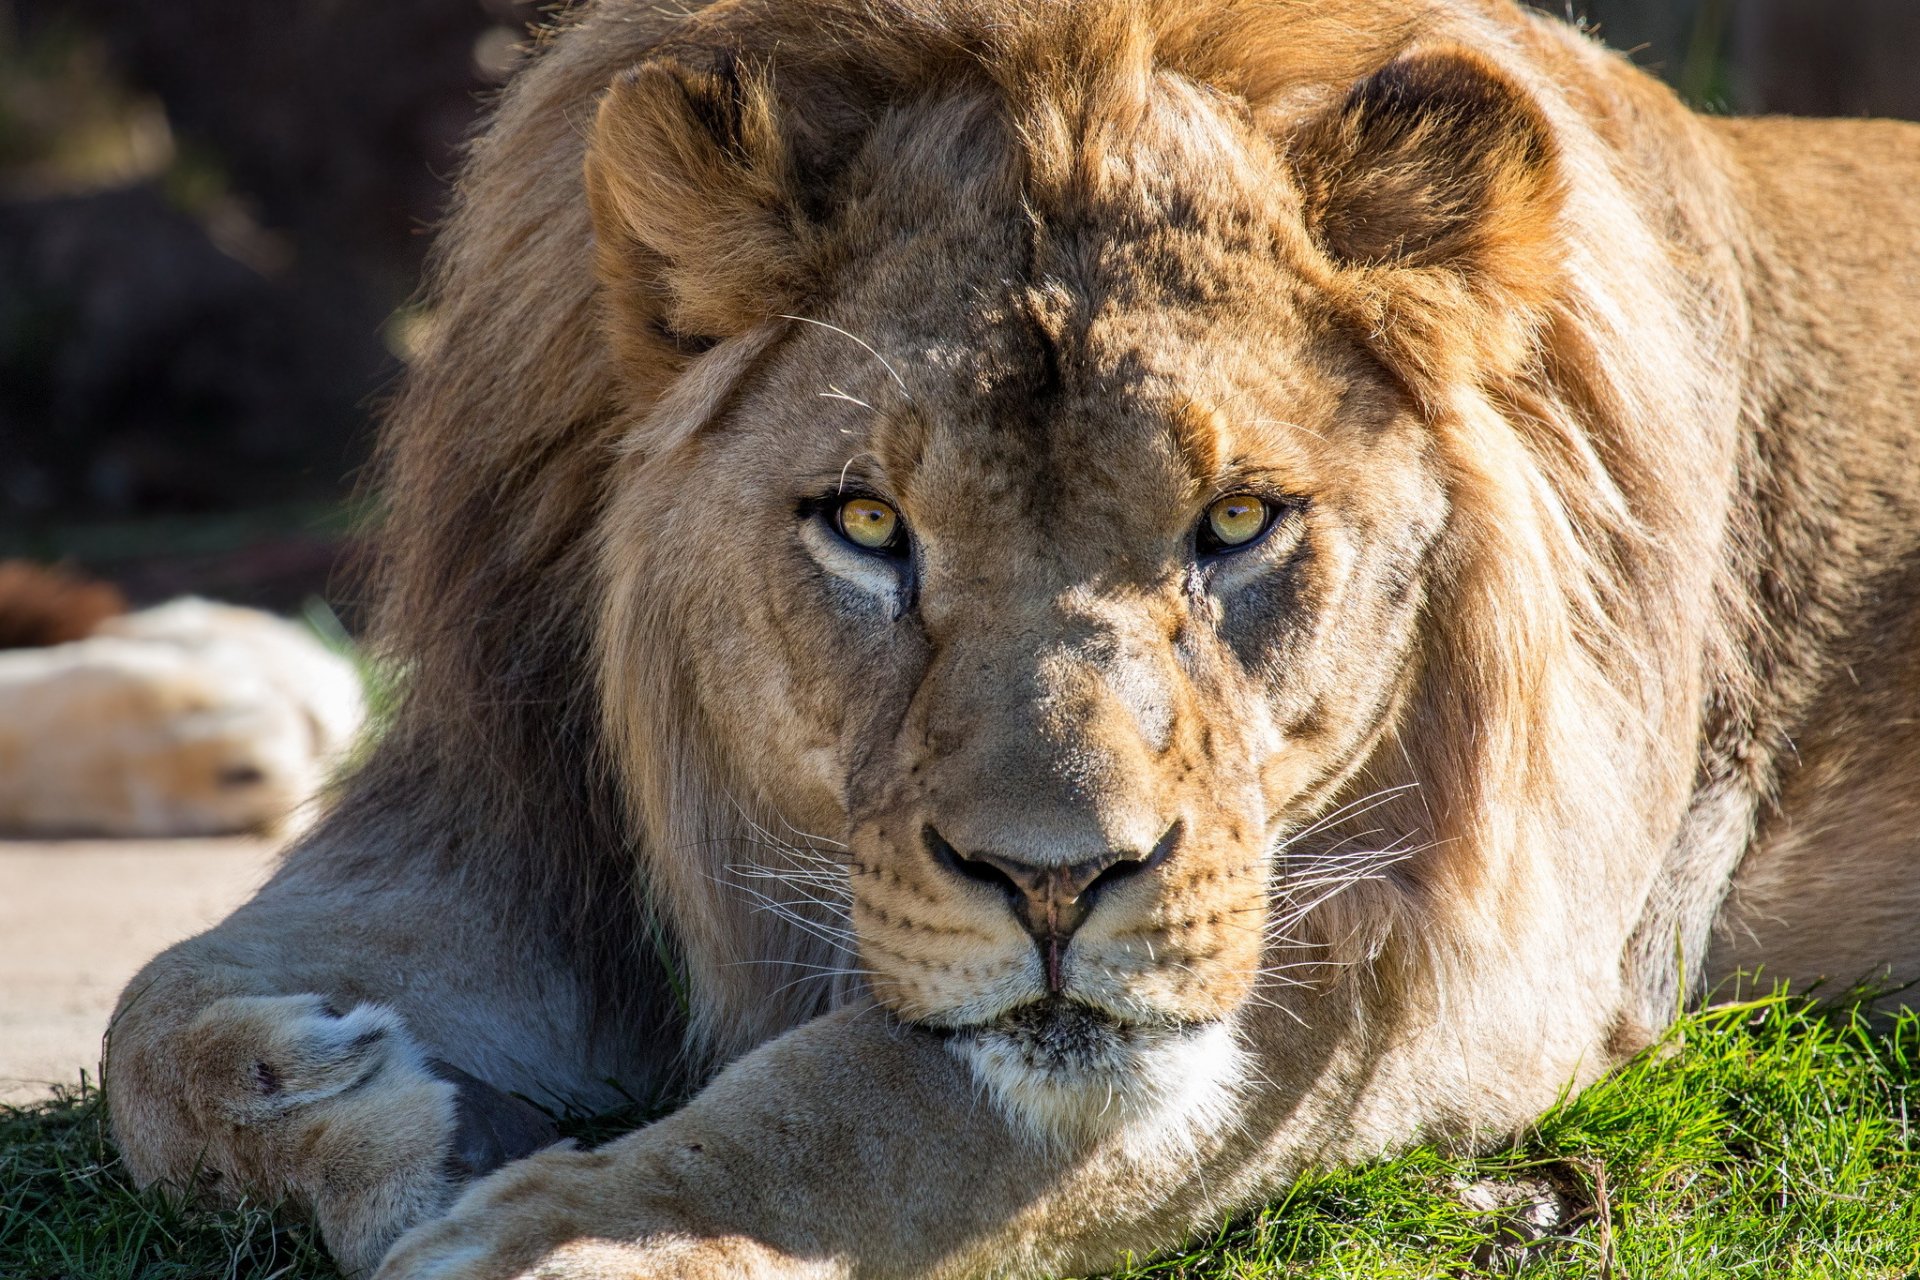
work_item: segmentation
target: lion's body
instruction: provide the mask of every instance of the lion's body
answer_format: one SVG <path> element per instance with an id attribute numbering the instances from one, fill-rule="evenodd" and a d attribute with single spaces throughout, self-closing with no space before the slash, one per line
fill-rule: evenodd
<path id="1" fill-rule="evenodd" d="M 137 1174 L 305 1202 L 347 1267 L 371 1267 L 399 1230 L 444 1212 L 462 1179 L 538 1144 L 499 1090 L 587 1108 L 721 1074 L 676 1115 L 596 1154 L 550 1153 L 510 1165 L 390 1256 L 391 1276 L 547 1274 L 957 1276 L 1097 1269 L 1274 1192 L 1303 1167 L 1409 1143 L 1496 1139 L 1631 1052 L 1707 980 L 1752 965 L 1800 982 L 1920 975 L 1920 288 L 1920 129 L 1884 123 L 1710 122 L 1570 30 L 1495 3 L 905 5 L 885 24 L 862 6 L 722 3 L 688 16 L 606 2 L 568 22 L 507 93 L 441 240 L 434 334 L 389 430 L 385 634 L 411 672 L 401 719 L 339 805 L 252 905 L 148 967 L 116 1015 L 108 1079 L 117 1130 Z M 974 852 L 1012 849 L 1064 874 L 1092 850 L 1127 850 L 1129 870 L 1065 948 L 1051 915 L 1036 954 Z M 1247 554 L 1168 569 L 1192 513 L 1233 485 L 1266 485 L 1280 514 Z M 890 499 L 914 528 L 912 571 L 858 552 L 815 517 L 851 480 Z"/>
<path id="2" fill-rule="evenodd" d="M 1769 524 L 1771 575 L 1756 575 L 1750 597 L 1778 652 L 1775 703 L 1788 748 L 1775 754 L 1755 837 L 1740 866 L 1709 957 L 1709 979 L 1756 967 L 1800 983 L 1875 981 L 1893 964 L 1900 982 L 1915 973 L 1915 814 L 1920 772 L 1920 573 L 1915 567 L 1916 426 L 1920 373 L 1896 347 L 1920 334 L 1920 283 L 1911 264 L 1920 229 L 1920 209 L 1903 196 L 1920 177 L 1912 127 L 1887 122 L 1712 121 L 1740 168 L 1738 196 L 1753 228 L 1756 367 L 1767 371 L 1752 446 L 1759 462 L 1754 522 Z M 1783 615 L 1800 624 L 1779 635 Z"/>

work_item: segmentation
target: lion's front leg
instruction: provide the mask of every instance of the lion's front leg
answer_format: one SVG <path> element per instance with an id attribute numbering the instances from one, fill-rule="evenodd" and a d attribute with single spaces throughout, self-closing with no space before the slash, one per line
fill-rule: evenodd
<path id="1" fill-rule="evenodd" d="M 477 1182 L 444 1214 L 400 1238 L 376 1280 L 827 1280 L 961 1280 L 1097 1273 L 1176 1244 L 1275 1194 L 1305 1168 L 1362 1159 L 1429 1135 L 1457 1142 L 1493 1142 L 1551 1104 L 1583 1069 L 1575 1048 L 1584 1038 L 1527 1039 L 1528 1067 L 1501 1056 L 1514 1039 L 1511 1009 L 1375 1036 L 1385 1016 L 1350 1020 L 1330 1001 L 1307 1022 L 1252 1014 L 1238 1021 L 1229 1043 L 1236 1062 L 1209 1081 L 1192 1045 L 1177 1060 L 1195 1091 L 1162 1109 L 1112 1102 L 1113 1126 L 1068 1137 L 1047 1133 L 1030 1113 L 1010 1112 L 976 1074 L 983 1064 L 934 1034 L 907 1030 L 869 1011 L 841 1009 L 740 1058 L 680 1112 L 596 1151 L 550 1149 Z"/>
<path id="2" fill-rule="evenodd" d="M 235 996 L 216 999 L 170 1038 L 180 1055 L 169 1063 L 170 1097 L 154 1098 L 144 1088 L 147 1063 L 126 1063 L 131 1080 L 115 1080 L 116 1123 L 138 1172 L 224 1201 L 244 1196 L 291 1200 L 305 1207 L 346 1275 L 367 1275 L 401 1231 L 444 1210 L 472 1178 L 554 1143 L 559 1134 L 541 1111 L 430 1055 L 395 1009 L 371 1003 L 338 1010 L 319 995 Z M 188 1127 L 144 1124 L 176 1112 Z"/>
<path id="3" fill-rule="evenodd" d="M 380 865 L 387 881 L 368 887 L 347 851 L 319 845 L 301 850 L 277 880 L 226 922 L 157 956 L 127 989 L 110 1030 L 104 1079 L 115 1135 L 136 1180 L 218 1202 L 288 1203 L 310 1215 L 345 1273 L 367 1276 L 401 1232 L 445 1210 L 473 1179 L 552 1144 L 558 1136 L 549 1118 L 515 1091 L 555 1105 L 604 1106 L 620 1097 L 603 1082 L 640 1058 L 595 1050 L 575 978 L 534 929 L 515 934 L 512 915 L 429 866 L 406 867 L 397 855 Z"/>
<path id="4" fill-rule="evenodd" d="M 381 1280 L 500 1280 L 510 1277 L 576 1278 L 911 1277 L 1080 1273 L 1171 1243 L 1224 1208 L 1226 1195 L 1245 1196 L 1249 1150 L 1195 1131 L 1186 1142 L 1140 1143 L 1119 1131 L 1089 1141 L 1053 1141 L 1003 1115 L 979 1089 L 966 1063 L 935 1035 L 903 1030 L 871 1012 L 840 1011 L 809 1024 L 739 1060 L 682 1111 L 597 1151 L 552 1150 L 515 1164 L 478 1183 L 443 1216 L 403 1236 L 378 1273 Z"/>

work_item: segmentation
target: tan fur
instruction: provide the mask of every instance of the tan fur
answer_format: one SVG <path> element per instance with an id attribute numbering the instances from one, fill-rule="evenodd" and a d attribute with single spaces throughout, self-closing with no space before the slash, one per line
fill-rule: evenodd
<path id="1" fill-rule="evenodd" d="M 97 622 L 87 640 L 0 654 L 0 832 L 11 834 L 185 836 L 252 830 L 297 831 L 312 819 L 311 805 L 358 732 L 365 711 L 358 678 L 351 666 L 292 623 L 254 610 L 187 599 Z"/>
<path id="2" fill-rule="evenodd" d="M 108 1086 L 129 1164 L 148 1181 L 212 1169 L 221 1195 L 268 1188 L 310 1205 L 349 1271 L 383 1265 L 382 1276 L 1023 1276 L 1103 1269 L 1274 1194 L 1302 1169 L 1419 1141 L 1489 1143 L 1609 1068 L 1736 961 L 1804 982 L 1848 968 L 1917 972 L 1913 752 L 1863 744 L 1873 725 L 1915 714 L 1920 395 L 1913 369 L 1920 129 L 1884 123 L 1707 122 L 1572 30 L 1499 3 L 724 0 L 686 15 L 603 2 L 553 32 L 474 151 L 437 264 L 435 347 L 414 370 L 388 437 L 385 636 L 410 681 L 397 724 L 333 816 L 232 921 L 160 957 L 131 988 L 113 1029 Z M 597 1152 L 544 1152 L 461 1191 L 438 1156 L 464 1149 L 502 1099 L 462 1085 L 453 1111 L 423 1058 L 361 1052 L 357 1089 L 268 1107 L 307 1049 L 376 1014 L 388 1032 L 500 1089 L 585 1107 L 638 1091 L 704 1086 L 674 1115 Z M 1063 951 L 1025 935 L 987 859 L 1074 873 L 1126 858 Z M 1198 566 L 1191 533 L 1214 497 L 1251 490 L 1282 512 L 1264 542 Z M 835 533 L 830 512 L 848 491 L 892 502 L 913 536 L 911 562 L 875 559 Z M 300 1135 L 340 1125 L 369 1143 L 365 1166 L 320 1160 Z M 1881 901 L 1857 947 L 1809 946 L 1846 920 L 1868 874 Z M 406 1145 L 376 1141 L 382 1107 L 405 1119 Z"/>

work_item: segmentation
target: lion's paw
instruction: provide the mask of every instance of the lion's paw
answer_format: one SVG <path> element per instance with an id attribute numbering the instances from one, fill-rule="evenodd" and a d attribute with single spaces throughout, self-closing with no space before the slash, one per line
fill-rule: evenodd
<path id="1" fill-rule="evenodd" d="M 396 1011 L 372 1004 L 338 1011 L 316 996 L 225 999 L 206 1010 L 192 1038 L 204 1079 L 224 1084 L 202 1103 L 230 1124 L 253 1133 L 277 1183 L 308 1204 L 330 1251 L 348 1276 L 369 1273 L 400 1233 L 445 1211 L 471 1179 L 552 1143 L 558 1135 L 543 1113 L 458 1069 L 427 1056 Z"/>
<path id="2" fill-rule="evenodd" d="M 189 1035 L 207 1069 L 201 1078 L 227 1084 L 211 1101 L 226 1119 L 241 1125 L 259 1125 L 367 1087 L 386 1074 L 424 1074 L 424 1059 L 397 1013 L 377 1005 L 360 1005 L 342 1015 L 317 996 L 232 998 L 214 1003 L 200 1018 Z"/>

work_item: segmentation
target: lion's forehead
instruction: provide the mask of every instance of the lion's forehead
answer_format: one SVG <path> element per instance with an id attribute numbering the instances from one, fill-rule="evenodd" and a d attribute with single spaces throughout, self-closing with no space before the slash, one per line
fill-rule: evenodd
<path id="1" fill-rule="evenodd" d="M 831 315 L 868 336 L 881 338 L 908 384 L 939 398 L 1029 392 L 1036 381 L 1060 382 L 1123 397 L 1165 395 L 1196 383 L 1221 389 L 1257 368 L 1264 379 L 1305 389 L 1326 370 L 1318 348 L 1343 336 L 1307 280 L 1272 255 L 1199 237 L 1171 238 L 1119 219 L 1077 229 L 1069 246 L 1054 246 L 1043 258 L 1024 245 L 968 243 L 956 252 L 918 242 L 899 248 L 900 255 L 919 260 L 842 278 Z"/>
<path id="2" fill-rule="evenodd" d="M 966 290 L 863 290 L 846 306 L 826 313 L 884 355 L 885 363 L 825 336 L 812 345 L 828 359 L 826 371 L 807 370 L 808 377 L 850 390 L 864 403 L 845 412 L 838 431 L 814 437 L 824 452 L 942 460 L 942 478 L 1021 494 L 1039 487 L 1060 498 L 1085 485 L 1088 497 L 1117 496 L 1116 479 L 1183 494 L 1195 478 L 1179 457 L 1178 421 L 1186 415 L 1246 426 L 1217 462 L 1269 462 L 1258 446 L 1272 442 L 1276 423 L 1294 424 L 1293 461 L 1341 429 L 1358 394 L 1364 419 L 1380 418 L 1379 370 L 1354 357 L 1351 341 L 1294 302 L 1297 282 L 1275 276 L 1268 287 L 1199 303 L 1150 293 L 1125 298 L 1084 276 L 1013 280 L 1005 272 L 985 271 L 989 278 Z M 902 451 L 878 447 L 890 436 L 912 437 L 915 447 Z"/>
<path id="3" fill-rule="evenodd" d="M 1266 141 L 1244 136 L 1187 86 L 1175 84 L 1162 93 L 1158 124 L 1099 146 L 1098 175 L 1065 184 L 1047 180 L 1013 155 L 1020 144 L 1004 131 L 998 157 L 976 147 L 974 164 L 946 169 L 950 148 L 898 147 L 894 163 L 907 169 L 873 180 L 850 215 L 823 236 L 833 268 L 824 284 L 829 308 L 857 333 L 888 336 L 887 350 L 907 357 L 934 394 L 991 395 L 1051 374 L 1100 380 L 1114 394 L 1158 376 L 1191 379 L 1223 354 L 1305 337 L 1317 309 L 1297 195 Z M 982 164 L 1017 176 L 985 183 L 975 170 Z M 937 103 L 913 115 L 935 123 L 951 114 Z M 1203 140 L 1204 163 L 1188 153 Z"/>

